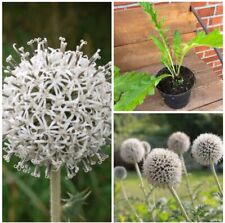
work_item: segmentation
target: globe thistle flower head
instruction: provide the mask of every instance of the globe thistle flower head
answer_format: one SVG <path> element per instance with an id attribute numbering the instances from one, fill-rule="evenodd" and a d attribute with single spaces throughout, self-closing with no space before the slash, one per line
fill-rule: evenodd
<path id="1" fill-rule="evenodd" d="M 124 161 L 128 163 L 133 164 L 140 162 L 143 158 L 145 154 L 145 150 L 143 146 L 142 142 L 135 138 L 130 138 L 122 142 L 122 143 L 120 151 L 121 157 Z"/>
<path id="2" fill-rule="evenodd" d="M 102 162 L 107 157 L 101 150 L 102 146 L 106 144 L 110 136 L 111 131 L 110 110 L 110 95 L 111 85 L 108 79 L 111 74 L 111 63 L 97 67 L 96 60 L 100 59 L 99 50 L 90 58 L 82 53 L 82 48 L 87 42 L 83 41 L 77 46 L 75 51 L 66 50 L 67 43 L 64 38 L 60 37 L 60 49 L 54 49 L 48 46 L 47 39 L 36 38 L 27 43 L 31 48 L 31 52 L 26 52 L 24 47 L 17 48 L 15 43 L 13 47 L 20 59 L 19 64 L 10 55 L 5 61 L 10 65 L 6 67 L 5 72 L 8 76 L 4 79 L 3 92 L 3 136 L 6 141 L 4 148 L 6 154 L 4 157 L 6 161 L 9 161 L 13 154 L 21 159 L 16 166 L 16 169 L 31 173 L 35 177 L 40 177 L 40 168 L 44 165 L 46 177 L 48 177 L 51 170 L 56 170 L 65 165 L 67 172 L 67 177 L 71 178 L 76 175 L 81 166 L 85 172 L 91 171 L 91 165 Z"/>
<path id="3" fill-rule="evenodd" d="M 143 169 L 144 174 L 152 185 L 156 187 L 177 186 L 181 180 L 182 173 L 182 169 L 181 162 L 177 154 L 169 150 L 164 149 L 160 148 L 157 148 L 153 150 L 149 154 L 144 162 Z"/>
<path id="4" fill-rule="evenodd" d="M 171 134 L 168 139 L 167 146 L 168 144 L 168 149 L 171 150 L 180 155 L 186 152 L 187 152 L 190 147 L 190 140 L 189 136 L 182 132 L 176 132 L 172 134 Z"/>
<path id="5" fill-rule="evenodd" d="M 125 167 L 121 166 L 116 166 L 114 169 L 114 174 L 115 178 L 117 178 L 119 180 L 124 180 L 127 176 L 127 171 Z"/>
<path id="6" fill-rule="evenodd" d="M 151 150 L 151 145 L 146 141 L 142 141 L 142 144 L 145 150 L 145 155 L 147 155 Z"/>
<path id="7" fill-rule="evenodd" d="M 203 133 L 205 134 L 200 134 L 194 141 L 192 147 L 192 154 L 194 158 L 199 164 L 207 166 L 208 164 L 209 166 L 212 161 L 213 164 L 217 164 L 220 159 L 222 158 L 223 154 L 223 145 L 222 141 L 219 136 L 209 133 Z"/>

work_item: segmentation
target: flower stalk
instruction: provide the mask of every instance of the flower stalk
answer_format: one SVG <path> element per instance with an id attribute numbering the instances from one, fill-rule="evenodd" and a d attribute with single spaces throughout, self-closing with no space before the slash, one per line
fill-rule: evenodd
<path id="1" fill-rule="evenodd" d="M 222 196 L 223 196 L 223 191 L 218 179 L 215 168 L 213 162 L 211 162 L 210 165 L 214 178 L 218 188 Z"/>
<path id="2" fill-rule="evenodd" d="M 61 188 L 60 181 L 61 177 L 60 174 L 60 169 L 57 171 L 51 171 L 50 176 L 50 185 L 51 201 L 50 207 L 51 205 L 51 222 L 61 222 Z"/>

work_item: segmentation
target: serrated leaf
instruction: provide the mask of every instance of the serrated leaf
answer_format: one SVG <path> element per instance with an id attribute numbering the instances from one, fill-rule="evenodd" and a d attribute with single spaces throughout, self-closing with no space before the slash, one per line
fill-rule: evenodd
<path id="1" fill-rule="evenodd" d="M 146 73 L 130 72 L 126 72 L 128 73 L 118 75 L 118 73 L 114 78 L 114 99 L 116 103 L 115 104 L 114 109 L 117 111 L 130 111 L 134 110 L 137 106 L 143 103 L 146 96 L 155 94 L 155 88 L 159 81 L 166 77 L 170 76 L 172 75 L 167 74 L 156 77 L 152 75 Z"/>
<path id="2" fill-rule="evenodd" d="M 182 48 L 181 46 L 182 42 L 182 38 L 180 32 L 176 31 L 174 32 L 173 41 L 173 48 L 175 59 L 176 57 L 177 64 L 179 64 L 182 56 Z"/>

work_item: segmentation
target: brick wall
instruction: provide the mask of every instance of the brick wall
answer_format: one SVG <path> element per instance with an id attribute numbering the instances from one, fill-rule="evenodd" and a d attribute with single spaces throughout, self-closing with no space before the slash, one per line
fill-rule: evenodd
<path id="1" fill-rule="evenodd" d="M 210 31 L 211 31 L 216 28 L 219 28 L 222 32 L 223 30 L 223 5 L 222 1 L 220 2 L 195 2 L 191 3 L 191 6 L 194 7 L 198 14 L 201 18 L 208 29 Z M 218 57 L 215 52 L 214 49 L 210 49 L 206 47 L 197 47 L 195 50 L 196 54 L 206 63 L 213 69 L 215 73 L 218 77 L 222 78 L 222 65 L 218 58 Z M 117 10 L 125 10 L 131 8 L 139 7 L 139 4 L 136 2 L 115 2 L 114 5 L 114 9 Z M 196 22 L 196 30 L 201 31 L 199 30 L 203 30 L 198 22 Z M 222 53 L 223 49 L 220 49 L 221 53 Z M 169 4 L 167 3 L 159 3 L 162 4 Z"/>

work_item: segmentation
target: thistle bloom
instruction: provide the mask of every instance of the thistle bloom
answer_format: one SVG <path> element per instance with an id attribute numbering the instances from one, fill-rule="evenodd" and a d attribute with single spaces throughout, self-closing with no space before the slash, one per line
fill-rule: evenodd
<path id="1" fill-rule="evenodd" d="M 127 171 L 125 167 L 121 166 L 116 166 L 114 169 L 114 174 L 115 178 L 119 179 L 120 180 L 124 180 L 127 176 Z"/>
<path id="2" fill-rule="evenodd" d="M 180 155 L 188 151 L 188 150 L 190 146 L 190 140 L 189 136 L 182 132 L 176 132 L 174 133 L 169 136 L 167 144 L 168 144 L 168 149 L 169 149 Z"/>
<path id="3" fill-rule="evenodd" d="M 123 142 L 121 146 L 120 153 L 123 160 L 128 163 L 134 164 L 140 162 L 143 158 L 145 154 L 145 150 L 142 143 L 138 139 L 134 138 L 131 138 L 124 141 Z"/>
<path id="4" fill-rule="evenodd" d="M 31 174 L 36 177 L 40 177 L 40 167 L 44 166 L 46 170 L 45 174 L 48 178 L 50 170 L 58 170 L 62 165 L 66 167 L 68 179 L 74 177 L 82 165 L 84 172 L 91 171 L 91 166 L 98 162 L 100 164 L 107 156 L 101 152 L 101 147 L 106 144 L 111 132 L 110 119 L 111 84 L 106 80 L 111 74 L 111 63 L 97 67 L 95 61 L 101 57 L 99 55 L 100 49 L 89 59 L 80 49 L 87 43 L 81 39 L 81 44 L 77 46 L 75 51 L 66 51 L 66 43 L 64 38 L 60 37 L 60 49 L 55 49 L 48 47 L 47 39 L 36 38 L 26 43 L 33 49 L 31 53 L 25 51 L 24 47 L 17 48 L 15 43 L 13 47 L 21 60 L 18 65 L 11 55 L 6 60 L 9 64 L 4 71 L 10 75 L 4 79 L 3 94 L 3 133 L 4 137 L 7 141 L 4 146 L 4 149 L 7 154 L 3 156 L 8 162 L 13 154 L 21 159 L 15 167 L 26 172 L 32 172 Z"/>
<path id="5" fill-rule="evenodd" d="M 211 163 L 216 164 L 222 158 L 223 154 L 223 147 L 222 140 L 216 135 L 209 133 L 205 133 L 200 135 L 194 140 L 192 147 L 192 154 L 196 161 L 202 165 L 210 165 Z"/>
<path id="6" fill-rule="evenodd" d="M 149 154 L 144 162 L 143 168 L 144 172 L 144 174 L 153 186 L 164 187 L 168 186 L 172 187 L 177 185 L 181 180 L 182 172 L 182 167 L 181 162 L 177 154 L 171 151 L 165 149 L 159 148 L 157 148 L 153 150 Z"/>

